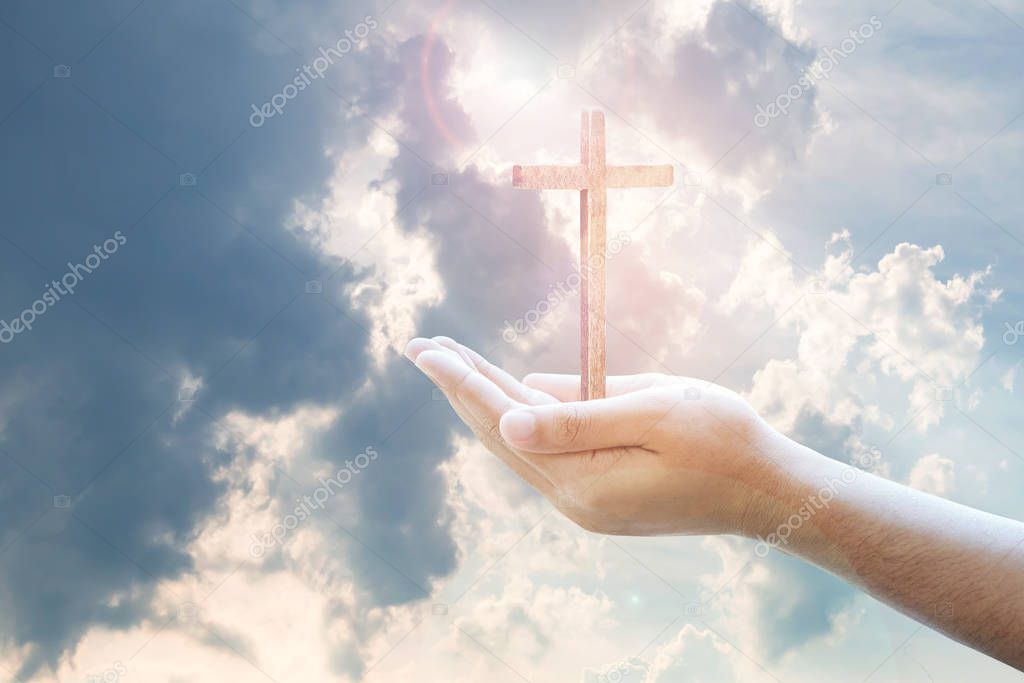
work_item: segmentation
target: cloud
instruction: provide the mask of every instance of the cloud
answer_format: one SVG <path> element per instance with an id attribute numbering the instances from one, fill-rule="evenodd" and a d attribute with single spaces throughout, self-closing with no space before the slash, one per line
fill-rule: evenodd
<path id="1" fill-rule="evenodd" d="M 751 578 L 751 588 L 754 593 L 745 597 L 750 603 L 755 621 L 753 630 L 762 653 L 771 661 L 777 660 L 787 653 L 832 632 L 839 616 L 852 602 L 858 591 L 824 571 L 809 565 L 802 560 L 777 553 L 771 568 L 762 574 L 755 571 Z"/>
<path id="2" fill-rule="evenodd" d="M 882 376 L 908 385 L 904 409 L 922 430 L 937 423 L 946 410 L 942 393 L 963 381 L 978 363 L 985 338 L 977 308 L 992 301 L 982 284 L 990 270 L 976 271 L 965 276 L 957 274 L 944 281 L 935 276 L 935 267 L 945 258 L 942 246 L 925 248 L 903 242 L 879 260 L 876 270 L 857 272 L 851 266 L 852 248 L 828 257 L 820 272 L 802 275 L 773 237 L 752 243 L 728 292 L 719 303 L 729 313 L 747 306 L 769 310 L 780 325 L 798 334 L 796 357 L 770 360 L 756 373 L 750 395 L 751 402 L 780 429 L 791 429 L 802 410 L 809 409 L 825 415 L 830 421 L 844 423 L 860 418 L 875 420 L 897 406 L 883 406 L 887 397 L 866 381 Z"/>
<path id="3" fill-rule="evenodd" d="M 658 141 L 670 147 L 692 171 L 705 172 L 723 160 L 716 172 L 744 182 L 738 184 L 752 193 L 771 184 L 787 161 L 806 152 L 822 122 L 813 87 L 795 102 L 789 114 L 772 122 L 769 135 L 761 134 L 754 121 L 758 106 L 767 104 L 789 89 L 813 58 L 780 40 L 777 20 L 759 7 L 719 1 L 705 4 L 703 17 L 680 17 L 671 5 L 640 14 L 599 53 L 592 80 L 583 79 L 589 89 L 613 111 L 635 123 L 646 122 L 664 136 Z"/>
<path id="4" fill-rule="evenodd" d="M 513 650 L 518 660 L 535 660 L 546 654 L 553 642 L 565 633 L 579 632 L 613 627 L 615 623 L 611 613 L 613 605 L 605 595 L 587 593 L 576 587 L 565 588 L 549 586 L 536 586 L 526 577 L 510 579 L 499 595 L 481 598 L 473 604 L 469 613 L 458 620 L 458 627 L 467 631 L 475 638 L 502 651 Z"/>
<path id="5" fill-rule="evenodd" d="M 703 683 L 713 681 L 769 681 L 775 679 L 770 674 L 755 667 L 732 645 L 711 629 L 687 624 L 667 643 L 656 652 L 642 683 Z"/>
<path id="6" fill-rule="evenodd" d="M 246 130 L 245 112 L 250 98 L 273 89 L 292 69 L 289 59 L 261 49 L 267 35 L 228 4 L 199 10 L 148 5 L 140 8 L 74 72 L 75 83 L 48 83 L 4 124 L 4 138 L 34 145 L 31 155 L 15 149 L 4 161 L 4 199 L 16 223 L 4 235 L 15 247 L 4 251 L 2 310 L 18 311 L 39 295 L 38 286 L 90 252 L 92 244 L 121 228 L 129 241 L 27 336 L 4 348 L 0 363 L 5 376 L 1 445 L 14 487 L 3 503 L 2 593 L 8 606 L 3 642 L 18 653 L 19 676 L 29 677 L 61 660 L 92 627 L 128 629 L 153 616 L 160 587 L 196 569 L 188 547 L 227 491 L 219 474 L 236 456 L 213 448 L 214 420 L 236 409 L 255 415 L 290 411 L 300 404 L 344 402 L 365 380 L 368 367 L 366 324 L 342 293 L 360 274 L 342 267 L 320 299 L 304 296 L 304 281 L 339 265 L 282 228 L 296 198 L 321 185 L 332 168 L 322 149 L 365 137 L 372 123 L 338 121 L 336 101 L 322 93 L 294 102 L 283 125 Z M 166 54 L 146 48 L 156 25 L 160 43 L 179 58 L 174 78 L 165 78 Z M 179 174 L 210 163 L 194 188 L 179 185 Z M 200 387 L 193 402 L 178 402 L 183 377 Z M 187 132 L 195 115 L 204 121 L 202 136 Z M 85 15 L 71 9 L 57 19 L 73 24 Z M 64 174 L 69 149 L 76 149 L 77 167 Z M 41 184 L 65 185 L 66 192 L 43 192 Z M 29 10 L 17 19 L 27 25 L 39 18 Z M 232 88 L 224 88 L 226 73 L 238 73 Z M 56 497 L 68 495 L 71 506 L 55 507 Z M 135 86 L 147 96 L 123 98 Z M 202 27 L 223 27 L 214 39 Z M 61 609 L 43 607 L 56 598 Z"/>
<path id="7" fill-rule="evenodd" d="M 3 310 L 19 310 L 38 295 L 34 285 L 92 248 L 76 229 L 86 206 L 98 202 L 88 241 L 107 236 L 103 225 L 124 226 L 129 243 L 65 305 L 53 309 L 31 336 L 3 349 L 6 374 L 2 441 L 15 494 L 4 503 L 3 591 L 11 608 L 6 642 L 22 651 L 21 676 L 55 665 L 94 626 L 129 628 L 153 615 L 156 586 L 196 570 L 189 544 L 228 493 L 222 474 L 240 454 L 213 447 L 218 421 L 236 412 L 251 419 L 284 415 L 304 406 L 326 407 L 339 414 L 308 446 L 321 462 L 339 464 L 371 445 L 380 448 L 380 465 L 364 474 L 347 502 L 352 515 L 348 529 L 366 545 L 351 544 L 345 558 L 365 609 L 422 599 L 429 582 L 452 571 L 456 558 L 438 465 L 451 454 L 453 416 L 432 400 L 429 385 L 389 347 L 416 327 L 477 342 L 497 338 L 502 313 L 536 299 L 542 275 L 568 260 L 565 243 L 547 234 L 538 197 L 501 188 L 473 166 L 451 175 L 449 187 L 433 186 L 429 158 L 444 166 L 455 154 L 421 104 L 420 61 L 425 49 L 433 51 L 428 77 L 444 121 L 468 140 L 475 135 L 459 106 L 445 93 L 450 54 L 442 42 L 383 40 L 346 58 L 336 76 L 344 81 L 357 61 L 363 70 L 351 95 L 370 116 L 402 117 L 402 141 L 368 184 L 392 193 L 397 207 L 426 192 L 384 237 L 407 248 L 413 239 L 434 253 L 434 263 L 406 277 L 397 247 L 378 251 L 379 261 L 339 261 L 314 234 L 296 228 L 296 204 L 324 207 L 335 162 L 379 130 L 368 117 L 338 117 L 338 100 L 325 87 L 291 102 L 285 115 L 255 130 L 245 130 L 248 104 L 293 71 L 293 54 L 267 48 L 265 32 L 228 5 L 198 13 L 146 6 L 90 57 L 92 68 L 131 64 L 128 84 L 160 71 L 163 57 L 142 49 L 149 27 L 159 21 L 162 40 L 198 30 L 206 22 L 233 27 L 219 42 L 196 42 L 183 60 L 192 82 L 147 81 L 149 97 L 128 103 L 83 72 L 82 88 L 126 120 L 124 126 L 73 88 L 48 87 L 6 124 L 17 139 L 40 141 L 35 166 L 23 167 L 2 190 L 23 228 L 6 233 L 25 252 L 5 251 Z M 97 141 L 73 183 L 91 181 L 94 189 L 39 202 L 33 190 L 75 139 Z M 189 112 L 192 104 L 230 133 L 206 145 L 175 146 L 182 136 L 166 119 L 166 111 Z M 179 186 L 179 168 L 152 148 L 181 151 L 192 169 L 212 159 L 194 187 Z M 188 65 L 230 45 L 235 49 L 214 71 Z M 137 187 L 126 203 L 102 194 L 130 177 Z M 59 595 L 65 607 L 59 614 L 38 608 L 47 595 Z M 234 89 L 222 89 L 224 72 L 234 69 L 247 75 Z M 56 108 L 75 112 L 69 126 L 50 119 Z M 428 298 L 417 297 L 418 284 L 441 277 Z M 70 512 L 53 508 L 54 495 L 72 495 Z M 185 93 L 219 92 L 214 100 L 183 100 Z M 31 225 L 52 226 L 48 240 L 37 239 Z M 323 293 L 306 293 L 306 281 L 321 280 Z M 178 400 L 184 383 L 197 390 L 184 404 Z M 382 574 L 381 557 L 401 569 Z M 331 543 L 352 541 L 336 528 Z M 278 481 L 270 495 L 282 496 L 288 488 Z M 138 108 L 146 101 L 164 114 Z"/>
<path id="8" fill-rule="evenodd" d="M 954 489 L 956 476 L 954 462 L 937 454 L 929 454 L 920 458 L 913 467 L 909 475 L 908 485 L 916 489 L 939 496 L 946 496 Z"/>
<path id="9" fill-rule="evenodd" d="M 701 577 L 701 583 L 715 596 L 709 607 L 710 621 L 717 622 L 719 618 L 730 643 L 761 665 L 773 667 L 785 661 L 786 657 L 825 639 L 841 633 L 849 621 L 848 613 L 858 591 L 834 576 L 795 557 L 774 551 L 762 559 L 755 557 L 746 542 L 722 538 L 709 538 L 702 544 L 717 553 L 722 563 L 721 571 Z"/>
<path id="10" fill-rule="evenodd" d="M 0 349 L 0 519 L 0 622 L 5 666 L 24 678 L 66 680 L 105 670 L 143 646 L 129 673 L 153 681 L 169 675 L 247 679 L 256 665 L 279 678 L 360 677 L 397 645 L 396 673 L 431 676 L 416 657 L 435 644 L 415 629 L 430 608 L 506 552 L 548 506 L 477 446 L 396 351 L 411 334 L 451 334 L 479 347 L 505 366 L 575 366 L 576 302 L 565 305 L 533 344 L 500 344 L 503 321 L 533 307 L 574 263 L 574 198 L 512 191 L 505 166 L 529 129 L 532 155 L 550 155 L 556 109 L 607 106 L 618 155 L 660 162 L 666 154 L 704 171 L 728 151 L 715 176 L 748 208 L 795 162 L 813 162 L 814 142 L 830 130 L 819 92 L 811 92 L 766 131 L 750 131 L 757 106 L 777 97 L 809 60 L 771 33 L 805 44 L 796 4 L 652 4 L 639 12 L 610 0 L 582 8 L 562 3 L 481 3 L 444 15 L 444 1 L 392 7 L 370 38 L 258 130 L 248 125 L 251 106 L 282 90 L 303 63 L 367 15 L 360 5 L 252 0 L 246 2 L 48 10 L 26 5 L 0 11 L 15 76 L 10 98 L 0 105 L 5 220 L 0 257 L 0 316 L 9 319 L 41 294 L 42 285 L 119 228 L 127 245 L 30 331 Z M 774 422 L 818 449 L 835 455 L 859 446 L 861 430 L 917 415 L 918 427 L 934 427 L 948 408 L 934 401 L 933 385 L 954 386 L 980 361 L 986 269 L 949 276 L 955 246 L 898 245 L 869 268 L 854 269 L 849 232 L 838 232 L 824 266 L 807 275 L 765 243 L 751 248 L 724 296 L 719 291 L 740 240 L 709 217 L 717 212 L 692 187 L 673 199 L 610 268 L 612 323 L 648 351 L 640 361 L 673 364 L 721 346 L 715 321 L 747 329 L 752 318 L 776 319 L 791 349 L 762 359 L 748 395 Z M 443 626 L 436 659 L 473 681 L 509 673 L 450 626 L 456 621 L 514 660 L 577 678 L 588 651 L 618 652 L 622 632 L 663 626 L 628 617 L 602 541 L 549 520 L 481 584 Z M 776 660 L 842 632 L 851 592 L 815 570 L 773 557 L 720 599 L 742 648 Z M 631 674 L 685 680 L 705 671 L 749 681 L 759 674 L 714 632 L 687 627 L 648 663 L 624 658 Z M 302 496 L 369 446 L 381 456 L 259 559 L 249 555 L 252 537 L 282 522 Z M 909 475 L 911 483 L 942 494 L 956 484 L 950 460 L 926 455 Z M 656 199 L 638 192 L 616 204 L 627 227 L 648 214 Z M 532 97 L 561 61 L 578 64 L 577 76 Z M 636 344 L 611 334 L 615 362 L 633 363 Z M 723 245 L 712 260 L 689 248 L 694 236 Z M 52 57 L 73 63 L 72 79 L 52 79 Z M 827 298 L 807 295 L 811 278 L 828 282 Z M 196 173 L 196 186 L 181 186 L 182 173 Z"/>

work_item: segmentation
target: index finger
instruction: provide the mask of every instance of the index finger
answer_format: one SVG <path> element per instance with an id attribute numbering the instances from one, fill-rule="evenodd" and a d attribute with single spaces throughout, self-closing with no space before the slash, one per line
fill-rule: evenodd
<path id="1" fill-rule="evenodd" d="M 478 352 L 447 337 L 434 337 L 433 341 L 445 347 L 453 350 L 468 358 L 470 363 L 482 374 L 501 389 L 513 399 L 522 403 L 537 405 L 558 402 L 555 398 L 544 392 L 527 386 L 517 380 L 501 368 L 489 362 Z"/>
<path id="2" fill-rule="evenodd" d="M 490 380 L 465 364 L 464 360 L 452 351 L 439 346 L 435 349 L 427 348 L 416 356 L 415 364 L 442 389 L 458 414 L 484 444 L 489 449 L 525 480 L 544 494 L 550 496 L 553 484 L 550 479 L 533 461 L 514 449 L 510 449 L 501 436 L 499 425 L 500 418 L 506 411 L 526 406 L 511 399 Z"/>
<path id="3" fill-rule="evenodd" d="M 415 364 L 446 392 L 459 400 L 474 417 L 496 438 L 501 438 L 496 426 L 505 412 L 525 405 L 512 399 L 497 386 L 474 368 L 469 367 L 450 350 L 425 350 L 417 356 Z"/>

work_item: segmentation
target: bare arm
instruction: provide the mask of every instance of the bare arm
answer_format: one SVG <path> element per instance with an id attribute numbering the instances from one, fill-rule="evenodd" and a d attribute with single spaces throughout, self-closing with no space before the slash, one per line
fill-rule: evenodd
<path id="1" fill-rule="evenodd" d="M 823 567 L 918 620 L 1024 671 L 1024 524 L 952 503 L 852 468 L 794 442 L 771 428 L 736 394 L 708 382 L 658 375 L 608 378 L 608 398 L 578 403 L 578 377 L 532 374 L 521 383 L 470 350 L 447 338 L 411 341 L 406 354 L 444 391 L 458 414 L 493 453 L 558 506 L 564 514 L 587 530 L 610 534 L 737 534 L 757 539 L 756 553 L 773 546 Z"/>
<path id="2" fill-rule="evenodd" d="M 864 472 L 843 478 L 845 467 L 771 430 L 758 445 L 776 465 L 778 494 L 774 505 L 757 518 L 756 537 L 829 570 L 895 608 L 953 638 L 1024 671 L 1024 524 L 966 507 Z M 792 515 L 804 508 L 815 509 L 814 499 L 828 498 L 829 481 L 839 481 L 831 501 L 782 541 L 779 534 L 797 526 Z"/>

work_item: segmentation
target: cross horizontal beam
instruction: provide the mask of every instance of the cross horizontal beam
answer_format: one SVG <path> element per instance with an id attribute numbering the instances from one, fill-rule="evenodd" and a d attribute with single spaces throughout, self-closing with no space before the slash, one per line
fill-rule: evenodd
<path id="1" fill-rule="evenodd" d="M 586 189 L 588 177 L 587 169 L 581 165 L 571 166 L 529 166 L 525 167 L 517 165 L 513 167 L 513 187 L 525 189 L 552 189 L 581 190 Z"/>
<path id="2" fill-rule="evenodd" d="M 539 166 L 518 166 L 513 166 L 513 187 L 525 189 L 560 189 L 581 191 L 596 186 L 589 174 L 588 169 L 582 165 L 568 166 L 545 165 Z M 605 186 L 609 189 L 617 189 L 647 187 L 668 187 L 673 184 L 674 170 L 671 165 L 643 166 L 632 165 L 628 166 L 607 166 Z"/>
<path id="3" fill-rule="evenodd" d="M 658 165 L 656 166 L 608 166 L 607 171 L 607 177 L 606 184 L 608 188 L 613 189 L 647 187 L 668 187 L 673 184 L 674 172 L 672 165 Z"/>

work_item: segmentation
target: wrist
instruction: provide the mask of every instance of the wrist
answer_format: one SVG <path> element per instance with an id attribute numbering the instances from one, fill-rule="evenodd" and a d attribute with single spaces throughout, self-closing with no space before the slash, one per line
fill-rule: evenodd
<path id="1" fill-rule="evenodd" d="M 796 553 L 804 542 L 818 535 L 817 528 L 842 488 L 850 484 L 856 476 L 856 470 L 798 444 L 762 421 L 756 437 L 752 442 L 752 449 L 756 465 L 747 487 L 750 492 L 745 510 L 742 528 L 745 536 L 759 540 L 759 551 L 762 544 Z"/>

